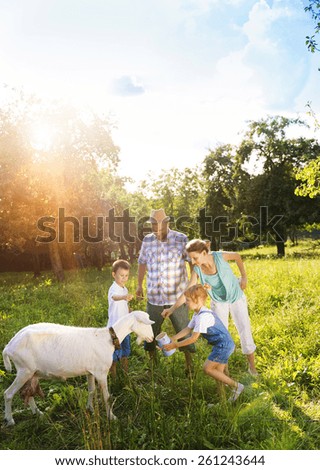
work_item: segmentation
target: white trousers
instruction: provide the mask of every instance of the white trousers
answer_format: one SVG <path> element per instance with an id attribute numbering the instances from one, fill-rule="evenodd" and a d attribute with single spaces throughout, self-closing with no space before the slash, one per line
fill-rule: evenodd
<path id="1" fill-rule="evenodd" d="M 247 299 L 244 293 L 240 299 L 233 303 L 223 302 L 218 302 L 211 300 L 211 308 L 216 315 L 218 316 L 228 330 L 229 312 L 234 322 L 240 338 L 241 347 L 243 354 L 250 354 L 254 352 L 256 348 L 253 338 L 251 330 L 250 320 L 248 312 Z"/>

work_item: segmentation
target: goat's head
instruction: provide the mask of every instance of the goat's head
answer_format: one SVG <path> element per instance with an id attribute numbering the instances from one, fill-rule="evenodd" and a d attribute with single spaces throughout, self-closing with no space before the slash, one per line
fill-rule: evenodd
<path id="1" fill-rule="evenodd" d="M 143 341 L 152 342 L 154 338 L 153 330 L 151 326 L 155 321 L 150 320 L 149 316 L 146 312 L 140 311 L 134 311 L 130 314 L 134 316 L 134 321 L 132 326 L 132 330 L 137 336 L 137 344 L 141 344 Z"/>

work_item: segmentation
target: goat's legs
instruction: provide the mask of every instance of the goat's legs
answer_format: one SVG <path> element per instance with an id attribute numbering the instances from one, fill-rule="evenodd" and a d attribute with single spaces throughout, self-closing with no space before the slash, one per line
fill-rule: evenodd
<path id="1" fill-rule="evenodd" d="M 19 369 L 17 372 L 17 376 L 13 382 L 4 393 L 5 405 L 5 418 L 8 425 L 13 425 L 15 424 L 14 420 L 12 416 L 12 400 L 14 396 L 27 381 L 33 376 L 34 372 L 29 370 L 23 369 Z"/>
<path id="2" fill-rule="evenodd" d="M 43 414 L 39 409 L 36 404 L 34 397 L 30 397 L 28 403 L 29 406 L 31 410 L 34 415 L 42 416 Z"/>
<path id="3" fill-rule="evenodd" d="M 101 378 L 97 378 L 97 380 L 101 388 L 103 395 L 105 403 L 107 414 L 109 420 L 115 420 L 117 419 L 115 415 L 112 412 L 109 401 L 110 396 L 109 394 L 107 382 L 107 378 L 105 377 Z"/>
<path id="4" fill-rule="evenodd" d="M 88 394 L 87 409 L 88 409 L 93 412 L 93 400 L 95 389 L 95 378 L 92 374 L 88 374 L 87 379 L 88 377 Z"/>

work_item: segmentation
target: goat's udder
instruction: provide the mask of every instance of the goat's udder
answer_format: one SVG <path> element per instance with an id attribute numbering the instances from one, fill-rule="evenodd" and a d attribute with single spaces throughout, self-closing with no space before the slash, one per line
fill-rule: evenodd
<path id="1" fill-rule="evenodd" d="M 43 391 L 40 386 L 39 382 L 38 377 L 34 376 L 26 382 L 23 386 L 20 391 L 20 395 L 26 406 L 27 404 L 28 406 L 29 399 L 36 396 L 37 395 L 41 397 L 42 399 L 45 396 Z"/>

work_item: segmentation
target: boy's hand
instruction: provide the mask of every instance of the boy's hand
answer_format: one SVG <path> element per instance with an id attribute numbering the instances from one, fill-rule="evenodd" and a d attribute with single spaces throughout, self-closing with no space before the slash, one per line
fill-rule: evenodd
<path id="1" fill-rule="evenodd" d="M 169 351 L 176 348 L 176 344 L 175 342 L 171 342 L 171 343 L 165 345 L 161 348 L 164 349 L 165 351 Z"/>
<path id="2" fill-rule="evenodd" d="M 129 301 L 131 301 L 132 300 L 134 296 L 131 294 L 127 294 L 126 296 L 126 300 Z"/>

